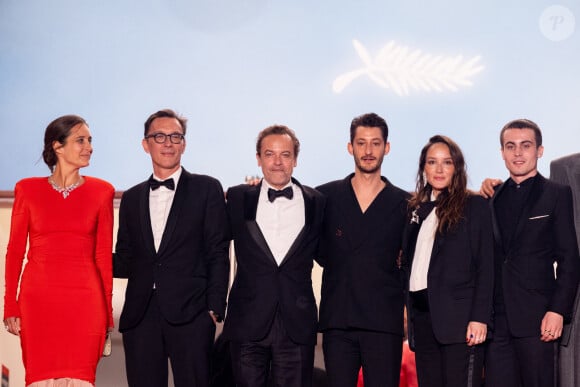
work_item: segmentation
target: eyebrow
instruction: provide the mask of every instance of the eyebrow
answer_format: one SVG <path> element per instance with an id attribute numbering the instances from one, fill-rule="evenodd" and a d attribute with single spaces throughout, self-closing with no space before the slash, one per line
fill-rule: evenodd
<path id="1" fill-rule="evenodd" d="M 283 154 L 284 153 L 288 153 L 290 154 L 294 153 L 290 150 L 284 150 L 278 151 L 270 149 L 266 149 L 262 151 L 264 152 L 277 153 Z"/>
<path id="2" fill-rule="evenodd" d="M 376 138 L 369 138 L 371 139 L 363 138 L 355 138 L 354 141 L 367 141 L 371 142 L 376 141 L 381 141 L 382 143 L 383 139 L 378 137 Z"/>
<path id="3" fill-rule="evenodd" d="M 529 143 L 534 144 L 534 141 L 532 140 L 522 140 L 524 141 L 520 141 L 519 144 Z M 518 143 L 519 142 L 513 141 L 507 141 L 504 145 L 514 144 L 514 145 Z"/>

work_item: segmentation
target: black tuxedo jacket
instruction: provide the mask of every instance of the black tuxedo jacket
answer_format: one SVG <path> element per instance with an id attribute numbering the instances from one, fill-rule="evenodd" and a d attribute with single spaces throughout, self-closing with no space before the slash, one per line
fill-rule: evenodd
<path id="1" fill-rule="evenodd" d="M 398 260 L 402 244 L 402 237 L 405 224 L 408 193 L 391 184 L 386 178 L 382 177 L 387 185 L 377 196 L 365 213 L 362 213 L 351 184 L 352 174 L 343 179 L 325 184 L 317 188 L 327 199 L 323 235 L 321 240 L 320 255 L 321 264 L 324 265 L 320 312 L 320 330 L 352 328 L 403 335 L 404 278 Z"/>
<path id="2" fill-rule="evenodd" d="M 223 333 L 226 338 L 240 342 L 255 341 L 263 339 L 268 332 L 277 310 L 281 315 L 289 337 L 298 344 L 312 344 L 316 343 L 317 319 L 317 309 L 312 287 L 311 272 L 318 245 L 324 209 L 324 198 L 320 193 L 311 188 L 301 185 L 293 179 L 303 192 L 305 212 L 305 225 L 290 248 L 280 265 L 278 265 L 256 221 L 256 214 L 261 185 L 254 186 L 242 185 L 230 188 L 227 193 L 227 210 L 232 232 L 237 263 L 236 276 L 229 297 L 228 308 Z"/>
<path id="3" fill-rule="evenodd" d="M 540 336 L 540 322 L 548 310 L 564 315 L 565 322 L 570 319 L 580 272 L 580 261 L 575 232 L 571 191 L 569 187 L 549 181 L 539 174 L 534 179 L 528 199 L 523 208 L 510 246 L 504 246 L 495 208 L 495 199 L 505 187 L 506 182 L 499 187 L 491 200 L 492 216 L 495 244 L 495 263 L 497 268 L 501 268 L 501 283 L 496 284 L 502 289 L 508 323 L 511 334 L 517 337 Z M 558 263 L 555 277 L 553 263 Z"/>
<path id="4" fill-rule="evenodd" d="M 192 174 L 183 169 L 177 187 L 158 252 L 155 251 L 149 208 L 149 186 L 147 181 L 134 186 L 123 194 L 119 212 L 119 224 L 114 263 L 114 276 L 118 278 L 128 278 L 124 307 L 120 318 L 119 331 L 125 331 L 139 324 L 147 307 L 155 285 L 161 313 L 171 324 L 181 324 L 191 321 L 200 313 L 207 313 L 209 309 L 222 316 L 225 312 L 229 267 L 228 247 L 230 238 L 223 189 L 217 180 L 208 176 Z"/>
<path id="5" fill-rule="evenodd" d="M 475 321 L 490 325 L 492 317 L 494 263 L 493 251 L 494 247 L 490 210 L 487 202 L 482 196 L 470 196 L 467 200 L 461 221 L 452 229 L 444 233 L 436 233 L 428 271 L 428 286 L 427 291 L 434 335 L 441 344 L 465 343 L 465 337 L 467 326 L 470 321 Z M 405 232 L 403 255 L 408 280 L 410 276 L 420 223 L 408 222 Z M 413 309 L 408 296 L 408 313 L 409 345 L 414 349 Z"/>

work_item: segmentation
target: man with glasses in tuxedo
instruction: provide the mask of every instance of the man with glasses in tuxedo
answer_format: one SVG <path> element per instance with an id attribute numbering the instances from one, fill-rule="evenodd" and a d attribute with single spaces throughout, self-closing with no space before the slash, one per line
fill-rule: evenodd
<path id="1" fill-rule="evenodd" d="M 118 234 L 114 262 L 114 277 L 128 279 L 125 301 L 118 328 L 123 335 L 128 386 L 168 386 L 168 358 L 171 364 L 175 386 L 207 386 L 209 382 L 209 360 L 215 332 L 215 324 L 220 321 L 225 312 L 229 267 L 228 249 L 230 237 L 223 190 L 220 183 L 212 177 L 190 173 L 181 166 L 181 156 L 185 150 L 186 119 L 166 108 L 153 114 L 146 121 L 142 146 L 152 159 L 153 176 L 125 192 L 120 205 Z"/>

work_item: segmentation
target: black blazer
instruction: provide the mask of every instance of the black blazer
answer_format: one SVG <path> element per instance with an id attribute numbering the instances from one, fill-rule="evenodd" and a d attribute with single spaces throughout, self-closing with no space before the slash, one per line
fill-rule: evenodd
<path id="1" fill-rule="evenodd" d="M 230 293 L 227 313 L 223 333 L 225 338 L 241 342 L 261 340 L 268 333 L 277 309 L 282 318 L 289 337 L 298 344 L 312 344 L 316 343 L 317 319 L 317 309 L 312 287 L 311 272 L 318 245 L 324 209 L 324 197 L 312 188 L 300 185 L 294 178 L 293 181 L 303 192 L 305 212 L 305 225 L 290 248 L 280 265 L 278 265 L 256 221 L 256 214 L 261 185 L 251 186 L 245 184 L 230 188 L 227 193 L 227 211 L 232 230 L 237 264 L 236 276 Z"/>
<path id="2" fill-rule="evenodd" d="M 502 278 L 501 285 L 505 304 L 506 314 L 511 334 L 517 337 L 538 336 L 542 318 L 548 310 L 564 315 L 565 322 L 570 319 L 580 273 L 580 261 L 574 225 L 572 198 L 570 187 L 549 181 L 539 174 L 535 178 L 527 201 L 524 206 L 510 246 L 503 246 L 501 234 L 494 206 L 495 199 L 505 187 L 505 183 L 499 187 L 490 202 L 491 207 L 494 233 L 496 266 L 501 268 Z M 557 263 L 556 278 L 553 265 Z"/>
<path id="3" fill-rule="evenodd" d="M 325 184 L 317 188 L 327 197 L 323 235 L 321 240 L 320 257 L 321 263 L 324 267 L 320 311 L 320 330 L 352 328 L 403 335 L 404 283 L 398 260 L 402 244 L 402 238 L 406 217 L 408 193 L 391 184 L 386 178 L 381 177 L 387 185 L 377 196 L 365 213 L 362 213 L 351 184 L 352 174 L 343 179 Z"/>
<path id="4" fill-rule="evenodd" d="M 114 263 L 114 276 L 118 278 L 128 278 L 124 306 L 120 319 L 119 330 L 124 331 L 136 326 L 142 319 L 155 286 L 161 312 L 171 324 L 179 324 L 191 321 L 200 313 L 207 313 L 209 309 L 222 316 L 225 312 L 229 267 L 228 247 L 230 238 L 223 189 L 217 180 L 208 176 L 191 174 L 183 168 L 158 252 L 155 251 L 149 211 L 149 186 L 146 180 L 123 193 L 119 214 L 119 224 Z"/>
<path id="5" fill-rule="evenodd" d="M 462 219 L 454 228 L 442 234 L 437 232 L 435 238 L 428 271 L 428 286 L 427 291 L 433 330 L 437 340 L 443 344 L 465 343 L 465 336 L 468 323 L 474 321 L 490 325 L 492 318 L 494 260 L 493 255 L 493 238 L 490 209 L 487 202 L 483 197 L 473 195 L 468 197 Z M 405 231 L 403 260 L 407 275 L 407 290 L 420 224 L 409 221 Z M 409 341 L 410 346 L 414 349 L 414 333 L 412 300 L 407 296 Z"/>

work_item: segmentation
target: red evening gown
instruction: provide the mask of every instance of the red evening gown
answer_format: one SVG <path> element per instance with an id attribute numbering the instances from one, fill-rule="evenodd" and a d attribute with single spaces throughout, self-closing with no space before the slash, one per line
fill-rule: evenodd
<path id="1" fill-rule="evenodd" d="M 65 377 L 84 380 L 94 384 L 97 364 L 101 356 L 107 327 L 113 325 L 111 301 L 112 291 L 112 245 L 114 188 L 105 181 L 89 177 L 66 198 L 54 189 L 45 177 L 24 179 L 16 184 L 10 234 L 6 258 L 6 287 L 4 317 L 21 317 L 21 342 L 27 385 L 40 380 Z M 18 284 L 28 241 L 29 245 L 26 265 L 20 283 L 20 292 L 17 299 Z"/>

